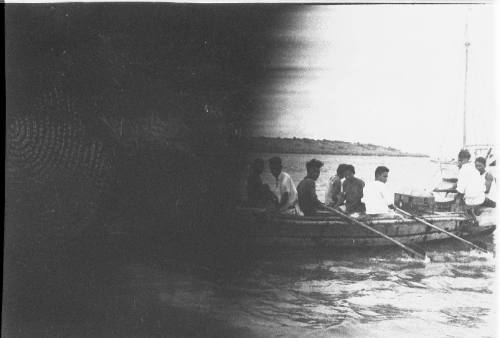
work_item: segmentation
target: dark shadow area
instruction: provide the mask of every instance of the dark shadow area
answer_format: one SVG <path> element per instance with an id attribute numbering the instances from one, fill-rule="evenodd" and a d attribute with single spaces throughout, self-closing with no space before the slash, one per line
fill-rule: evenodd
<path id="1" fill-rule="evenodd" d="M 187 309 L 181 310 L 160 302 L 149 293 L 135 293 L 128 288 L 130 276 L 123 271 L 129 264 L 156 264 L 167 271 L 195 266 L 188 274 L 204 271 L 203 278 L 214 281 L 228 279 L 251 259 L 229 229 L 232 211 L 240 199 L 238 186 L 245 152 L 240 143 L 259 99 L 259 86 L 266 81 L 266 71 L 273 45 L 273 30 L 286 15 L 280 6 L 128 4 L 104 4 L 76 4 L 6 5 L 6 187 L 4 265 L 3 336 L 244 336 L 249 334 L 217 319 Z M 177 267 L 164 263 L 168 260 L 177 262 Z"/>
<path id="2" fill-rule="evenodd" d="M 172 279 L 176 281 L 194 278 L 214 283 L 223 278 L 214 266 L 207 268 L 197 259 L 190 257 L 179 258 L 180 250 L 176 258 L 166 250 L 147 247 L 148 242 L 141 242 L 142 248 L 127 245 L 127 241 L 111 242 L 100 239 L 96 242 L 84 241 L 73 242 L 71 248 L 39 253 L 24 265 L 11 268 L 4 277 L 3 321 L 2 337 L 52 337 L 57 336 L 86 337 L 95 336 L 118 337 L 147 337 L 154 336 L 177 337 L 232 337 L 236 336 L 249 337 L 254 336 L 248 329 L 235 327 L 230 323 L 212 316 L 209 311 L 201 311 L 196 307 L 184 307 L 162 299 L 160 291 L 167 287 L 170 279 L 161 277 L 173 275 Z M 158 279 L 163 286 L 157 287 L 149 278 L 160 272 Z M 168 291 L 175 294 L 175 288 Z M 130 269 L 135 266 L 142 269 Z"/>

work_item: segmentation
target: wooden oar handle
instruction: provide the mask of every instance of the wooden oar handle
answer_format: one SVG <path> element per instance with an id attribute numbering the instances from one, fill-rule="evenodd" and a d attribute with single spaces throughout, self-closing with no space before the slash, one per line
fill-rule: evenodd
<path id="1" fill-rule="evenodd" d="M 465 240 L 465 239 L 454 234 L 431 223 L 430 223 L 424 219 L 419 217 L 399 208 L 395 207 L 395 210 L 399 211 L 399 212 L 412 218 L 423 224 L 446 234 L 451 237 L 471 246 L 476 249 L 483 252 L 488 253 L 488 251 L 476 245 L 469 241 Z"/>

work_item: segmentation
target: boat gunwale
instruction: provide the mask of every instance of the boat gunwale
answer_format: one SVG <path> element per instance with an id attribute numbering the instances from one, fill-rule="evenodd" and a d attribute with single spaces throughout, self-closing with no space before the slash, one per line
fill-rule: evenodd
<path id="1" fill-rule="evenodd" d="M 246 228 L 245 232 L 248 239 L 252 237 L 257 245 L 270 246 L 279 246 L 299 248 L 324 246 L 337 247 L 387 246 L 391 243 L 364 229 L 359 228 L 350 221 L 340 216 L 323 214 L 312 216 L 306 216 L 275 214 L 263 211 L 263 209 L 245 208 L 253 217 L 245 217 L 244 225 L 252 218 L 257 221 L 254 227 Z M 375 217 L 370 220 L 363 218 L 357 219 L 374 228 L 387 234 L 391 237 L 404 243 L 415 243 L 442 240 L 450 237 L 435 229 L 431 228 L 409 216 L 396 217 Z M 469 227 L 469 218 L 463 214 L 455 212 L 439 212 L 441 213 L 418 215 L 439 227 L 460 236 L 466 237 L 492 233 L 496 230 L 496 225 L 481 225 L 477 227 Z"/>
<path id="2" fill-rule="evenodd" d="M 322 222 L 334 222 L 339 221 L 343 223 L 349 223 L 351 222 L 340 217 L 336 216 L 331 217 L 311 216 L 277 215 L 279 216 L 272 217 L 271 220 L 280 221 L 290 221 L 294 223 L 298 223 L 302 222 L 307 223 Z M 354 218 L 357 220 L 369 224 L 377 224 L 412 223 L 416 221 L 413 218 L 407 217 L 364 217 L 362 218 Z M 425 215 L 419 215 L 419 217 L 429 221 L 464 221 L 468 218 L 464 215 L 454 213 L 455 214 L 443 215 L 433 215 L 429 214 Z"/>
<path id="3" fill-rule="evenodd" d="M 270 220 L 275 221 L 293 221 L 293 223 L 298 223 L 302 221 L 306 223 L 322 222 L 331 222 L 340 221 L 343 223 L 350 223 L 341 216 L 333 214 L 326 214 L 322 214 L 311 216 L 306 216 L 279 214 L 271 215 Z M 377 224 L 412 223 L 416 221 L 413 218 L 405 216 L 389 216 L 391 215 L 371 216 L 366 215 L 354 219 L 369 224 Z M 418 215 L 418 217 L 422 218 L 428 221 L 465 221 L 469 218 L 462 213 L 452 212 L 435 212 L 431 213 Z M 266 211 L 262 208 L 240 207 L 239 210 L 253 211 L 256 217 L 258 214 L 266 215 Z"/>
<path id="4" fill-rule="evenodd" d="M 322 235 L 321 238 L 323 240 L 327 240 L 331 239 L 338 240 L 354 240 L 358 241 L 361 240 L 365 240 L 380 239 L 380 236 L 367 234 L 363 236 L 355 236 L 343 237 L 332 235 L 330 236 L 326 235 Z M 443 234 L 440 232 L 435 230 L 435 231 L 406 234 L 401 235 L 391 236 L 394 239 L 400 239 L 411 238 L 417 236 L 431 236 L 437 234 Z M 282 240 L 287 238 L 292 239 L 304 239 L 304 236 L 296 235 L 285 235 L 281 234 L 278 236 L 271 236 L 257 233 L 252 236 L 256 239 L 263 238 L 272 238 L 276 237 Z M 486 226 L 477 234 L 484 234 L 496 230 L 496 226 Z M 453 234 L 462 233 L 459 231 L 452 231 Z M 311 236 L 308 238 L 312 239 L 316 238 L 315 236 Z M 468 233 L 464 236 L 467 237 L 471 235 Z"/>

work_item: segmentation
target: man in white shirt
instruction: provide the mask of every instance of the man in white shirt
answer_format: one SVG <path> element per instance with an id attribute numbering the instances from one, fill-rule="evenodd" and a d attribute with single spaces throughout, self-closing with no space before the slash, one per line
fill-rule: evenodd
<path id="1" fill-rule="evenodd" d="M 463 197 L 466 207 L 475 207 L 481 205 L 485 199 L 485 183 L 479 172 L 475 167 L 473 163 L 470 162 L 471 156 L 468 150 L 461 150 L 458 155 L 458 165 L 459 169 L 457 185 L 458 199 Z"/>
<path id="2" fill-rule="evenodd" d="M 366 210 L 366 214 L 370 215 L 391 213 L 393 206 L 394 199 L 393 194 L 389 193 L 386 184 L 388 177 L 389 169 L 384 166 L 378 166 L 375 171 L 375 181 L 369 183 L 364 187 L 363 194 L 363 201 L 365 204 Z"/>
<path id="3" fill-rule="evenodd" d="M 297 201 L 297 191 L 293 181 L 289 174 L 282 171 L 282 162 L 280 157 L 274 157 L 269 160 L 269 164 L 270 170 L 275 179 L 275 184 L 270 187 L 272 192 L 274 193 L 277 198 L 278 202 L 278 207 L 279 211 L 284 211 L 288 209 L 292 209 L 296 207 Z"/>
<path id="4" fill-rule="evenodd" d="M 456 199 L 463 199 L 465 206 L 465 211 L 473 220 L 477 225 L 477 210 L 479 206 L 485 202 L 485 187 L 484 180 L 480 175 L 479 171 L 475 168 L 474 164 L 470 162 L 471 156 L 468 150 L 461 150 L 458 155 L 458 165 L 459 169 L 457 185 L 456 189 L 458 193 Z"/>

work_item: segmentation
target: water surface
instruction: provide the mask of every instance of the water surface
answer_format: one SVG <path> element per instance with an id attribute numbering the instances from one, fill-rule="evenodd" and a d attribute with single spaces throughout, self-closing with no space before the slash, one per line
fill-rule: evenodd
<path id="1" fill-rule="evenodd" d="M 157 247 L 138 238 L 128 238 L 90 248 L 77 243 L 71 252 L 49 256 L 56 261 L 50 263 L 40 252 L 33 259 L 41 262 L 33 265 L 35 279 L 27 270 L 23 279 L 6 281 L 11 290 L 4 302 L 10 314 L 4 318 L 3 336 L 45 337 L 67 336 L 140 337 L 433 337 L 496 337 L 495 255 L 470 250 L 460 242 L 448 241 L 423 245 L 432 262 L 426 263 L 409 257 L 399 248 L 385 248 L 337 250 L 277 251 L 257 252 L 249 248 L 238 248 L 230 243 L 220 242 L 202 254 L 197 248 L 173 243 Z M 391 169 L 390 180 L 396 190 L 408 187 L 417 189 L 436 173 L 436 165 L 424 158 L 408 158 L 283 155 L 285 169 L 297 183 L 304 174 L 305 161 L 315 156 L 326 163 L 317 188 L 324 192 L 327 178 L 339 163 L 354 163 L 359 177 L 368 180 L 376 165 L 386 165 Z M 493 250 L 495 241 L 494 234 L 477 239 Z"/>
<path id="2" fill-rule="evenodd" d="M 492 337 L 496 335 L 495 269 L 495 255 L 471 251 L 461 243 L 446 241 L 422 246 L 433 262 L 427 263 L 409 258 L 400 249 L 388 248 L 296 252 L 295 251 L 262 253 L 248 266 L 241 266 L 240 274 L 228 283 L 199 285 L 179 281 L 171 288 L 177 290 L 175 294 L 159 293 L 163 301 L 189 307 L 200 307 L 200 311 L 248 329 L 257 336 L 289 336 L 404 337 Z M 356 175 L 366 181 L 372 180 L 375 168 L 381 164 L 390 168 L 389 185 L 392 190 L 402 192 L 431 190 L 440 170 L 440 166 L 426 158 L 370 156 L 349 156 L 282 154 L 284 169 L 297 184 L 305 174 L 305 162 L 314 157 L 325 163 L 317 183 L 318 197 L 323 199 L 328 177 L 333 175 L 339 163 L 353 164 L 356 168 Z M 494 235 L 478 239 L 494 250 Z M 264 181 L 272 185 L 273 179 L 266 167 Z M 248 159 L 259 157 L 267 159 L 277 154 L 255 154 Z"/>

